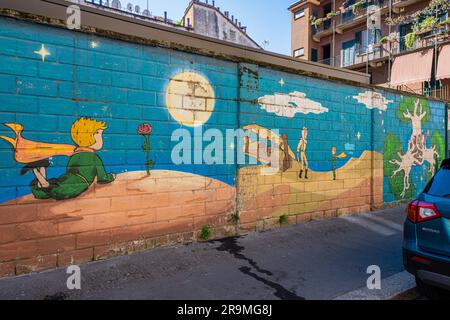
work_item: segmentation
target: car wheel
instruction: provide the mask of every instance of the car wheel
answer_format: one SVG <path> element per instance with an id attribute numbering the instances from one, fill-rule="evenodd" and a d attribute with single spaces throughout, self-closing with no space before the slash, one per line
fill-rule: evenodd
<path id="1" fill-rule="evenodd" d="M 432 300 L 439 300 L 444 298 L 444 294 L 443 290 L 437 287 L 424 283 L 420 278 L 416 276 L 416 282 L 417 288 L 420 294 Z"/>

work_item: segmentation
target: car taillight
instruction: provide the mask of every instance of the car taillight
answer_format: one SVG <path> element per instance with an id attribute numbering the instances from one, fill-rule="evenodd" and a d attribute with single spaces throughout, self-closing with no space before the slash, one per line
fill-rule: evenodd
<path id="1" fill-rule="evenodd" d="M 428 203 L 422 201 L 414 200 L 408 206 L 406 211 L 407 217 L 411 222 L 415 223 L 419 223 L 441 217 L 435 205 Z"/>

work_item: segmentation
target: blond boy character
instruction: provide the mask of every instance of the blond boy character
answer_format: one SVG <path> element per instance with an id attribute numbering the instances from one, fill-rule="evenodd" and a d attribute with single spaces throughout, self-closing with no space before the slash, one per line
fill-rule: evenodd
<path id="1" fill-rule="evenodd" d="M 306 153 L 308 141 L 307 142 L 308 136 L 308 129 L 304 126 L 301 133 L 301 137 L 297 146 L 296 152 L 297 154 L 298 159 L 296 159 L 300 162 L 301 166 L 301 169 L 299 174 L 299 178 L 301 179 L 303 174 L 303 171 L 305 171 L 305 179 L 308 179 L 308 175 L 309 165 Z"/>
<path id="2" fill-rule="evenodd" d="M 46 175 L 46 166 L 48 166 L 48 160 L 42 160 L 26 166 L 22 172 L 23 173 L 31 169 L 37 178 L 32 181 L 30 186 L 33 194 L 37 199 L 49 199 L 62 200 L 74 198 L 86 191 L 93 183 L 97 177 L 97 183 L 102 184 L 107 184 L 113 182 L 116 177 L 112 174 L 106 172 L 102 161 L 96 153 L 103 148 L 103 132 L 107 127 L 105 122 L 101 122 L 83 117 L 73 123 L 71 130 L 71 137 L 77 146 L 67 165 L 67 172 L 61 177 L 54 179 L 48 179 Z"/>
<path id="3" fill-rule="evenodd" d="M 337 154 L 337 148 L 334 146 L 332 146 L 332 164 L 333 180 L 336 180 L 337 178 L 336 169 L 337 171 L 337 159 L 343 159 L 347 157 L 347 156 L 344 152 L 338 155 Z"/>

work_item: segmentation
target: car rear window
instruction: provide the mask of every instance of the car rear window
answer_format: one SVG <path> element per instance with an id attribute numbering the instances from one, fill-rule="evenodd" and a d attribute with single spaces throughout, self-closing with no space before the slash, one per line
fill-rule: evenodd
<path id="1" fill-rule="evenodd" d="M 424 191 L 424 193 L 434 196 L 441 197 L 445 197 L 450 198 L 450 169 L 444 168 L 440 169 L 437 173 L 432 179 L 427 186 Z"/>

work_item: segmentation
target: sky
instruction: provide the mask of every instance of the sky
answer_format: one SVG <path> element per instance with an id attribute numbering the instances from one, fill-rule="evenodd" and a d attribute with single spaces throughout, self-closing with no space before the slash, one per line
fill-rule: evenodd
<path id="1" fill-rule="evenodd" d="M 246 26 L 248 34 L 260 45 L 266 40 L 270 42 L 265 48 L 269 51 L 289 55 L 290 53 L 290 35 L 291 31 L 290 20 L 290 14 L 287 9 L 295 0 L 215 0 L 216 7 L 220 7 L 222 12 L 228 11 Z M 148 0 L 149 6 L 149 11 L 155 16 L 163 16 L 165 11 L 169 12 L 167 17 L 175 21 L 179 21 L 191 0 Z M 131 3 L 135 5 L 140 5 L 142 11 L 147 8 L 147 0 L 122 0 L 121 4 L 125 7 L 127 3 Z M 212 0 L 208 1 L 212 4 Z"/>

